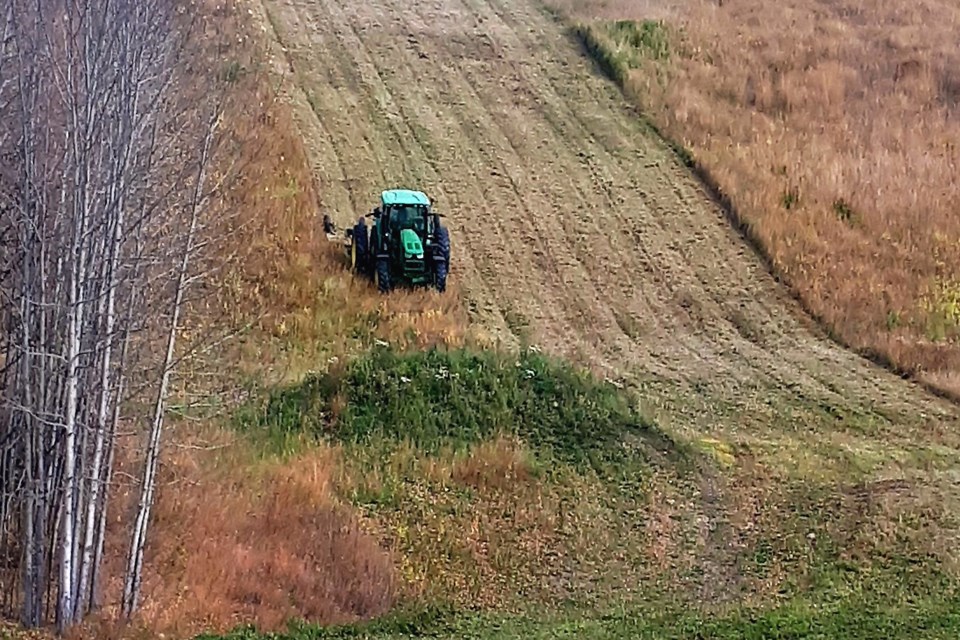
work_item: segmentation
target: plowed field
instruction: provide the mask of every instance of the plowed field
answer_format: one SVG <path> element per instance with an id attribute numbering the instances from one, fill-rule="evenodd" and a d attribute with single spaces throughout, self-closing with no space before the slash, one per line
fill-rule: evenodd
<path id="1" fill-rule="evenodd" d="M 597 74 L 556 20 L 528 0 L 268 0 L 258 9 L 275 39 L 277 67 L 287 73 L 287 84 L 311 158 L 323 209 L 343 228 L 371 209 L 381 188 L 401 186 L 424 189 L 448 215 L 453 247 L 452 274 L 478 321 L 509 344 L 527 339 L 543 348 L 594 365 L 615 380 L 642 388 L 650 412 L 666 427 L 689 433 L 721 434 L 802 464 L 800 453 L 823 454 L 820 459 L 854 458 L 882 468 L 917 456 L 955 459 L 957 409 L 836 345 L 809 322 L 687 170 L 626 105 L 617 88 Z"/>

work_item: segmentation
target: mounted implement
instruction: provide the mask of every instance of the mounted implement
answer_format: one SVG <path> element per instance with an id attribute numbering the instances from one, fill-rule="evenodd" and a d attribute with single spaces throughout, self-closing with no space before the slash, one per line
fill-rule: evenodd
<path id="1" fill-rule="evenodd" d="M 381 292 L 386 293 L 397 286 L 434 287 L 441 292 L 445 291 L 450 257 L 450 242 L 448 230 L 440 222 L 442 215 L 432 210 L 431 202 L 424 192 L 404 189 L 394 189 L 382 191 L 379 206 L 363 217 L 347 232 L 347 249 L 353 272 L 371 278 Z M 373 218 L 372 226 L 368 229 L 366 218 Z"/>

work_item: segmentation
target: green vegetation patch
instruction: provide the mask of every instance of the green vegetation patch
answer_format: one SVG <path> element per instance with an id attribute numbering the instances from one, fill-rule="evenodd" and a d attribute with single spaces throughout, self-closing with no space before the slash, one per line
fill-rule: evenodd
<path id="1" fill-rule="evenodd" d="M 921 309 L 927 319 L 926 334 L 931 341 L 941 342 L 960 338 L 960 279 L 950 279 L 938 278 L 931 290 L 921 301 Z"/>
<path id="2" fill-rule="evenodd" d="M 377 348 L 341 368 L 308 376 L 302 383 L 274 392 L 263 406 L 246 408 L 239 422 L 246 429 L 280 440 L 303 433 L 356 445 L 385 441 L 410 444 L 423 453 L 436 453 L 445 447 L 460 451 L 500 435 L 517 437 L 542 458 L 558 460 L 578 467 L 609 468 L 629 458 L 641 457 L 654 445 L 663 452 L 676 453 L 676 447 L 635 409 L 635 402 L 619 388 L 530 350 L 516 356 L 466 350 L 433 350 L 404 353 L 387 348 Z"/>
<path id="3" fill-rule="evenodd" d="M 331 442 L 340 454 L 335 488 L 339 496 L 362 511 L 381 542 L 395 554 L 404 603 L 444 603 L 483 610 L 540 610 L 573 601 L 579 606 L 607 606 L 616 599 L 647 596 L 659 589 L 646 562 L 650 534 L 645 513 L 651 487 L 694 468 L 699 455 L 687 447 L 679 448 L 636 409 L 636 399 L 625 390 L 530 349 L 515 355 L 465 349 L 404 352 L 377 347 L 361 356 L 273 392 L 243 408 L 238 425 L 275 453 L 297 452 L 303 442 Z M 677 486 L 663 489 L 682 501 Z"/>
<path id="4" fill-rule="evenodd" d="M 607 76 L 622 85 L 626 83 L 631 69 L 639 68 L 644 60 L 659 61 L 669 60 L 671 53 L 670 40 L 666 25 L 661 21 L 643 20 L 645 21 L 620 20 L 610 23 L 577 24 L 573 27 L 573 31 L 587 52 L 597 63 Z"/>
<path id="5" fill-rule="evenodd" d="M 785 640 L 887 640 L 891 638 L 932 639 L 955 639 L 960 631 L 960 601 L 954 596 L 919 602 L 903 607 L 885 607 L 873 602 L 849 601 L 835 607 L 818 608 L 791 604 L 763 611 L 742 610 L 731 614 L 709 615 L 690 613 L 635 612 L 574 619 L 565 618 L 543 619 L 452 613 L 434 609 L 396 615 L 370 623 L 325 628 L 294 623 L 286 633 L 259 633 L 252 627 L 241 627 L 224 636 L 202 635 L 196 640 L 302 640 L 317 638 L 362 638 L 383 640 L 406 638 L 445 638 L 497 640 L 550 638 L 678 640 L 682 639 L 755 640 L 774 638 Z"/>

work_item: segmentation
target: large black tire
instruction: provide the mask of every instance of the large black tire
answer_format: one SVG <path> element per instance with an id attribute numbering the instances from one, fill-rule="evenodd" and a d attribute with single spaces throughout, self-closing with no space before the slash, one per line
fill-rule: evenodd
<path id="1" fill-rule="evenodd" d="M 434 251 L 434 282 L 436 287 L 439 292 L 443 293 L 446 288 L 446 282 L 449 269 L 450 249 L 450 242 L 449 233 L 446 227 L 438 224 L 437 228 L 436 237 L 437 242 Z"/>
<path id="2" fill-rule="evenodd" d="M 446 284 L 448 268 L 445 260 L 436 260 L 435 265 L 434 280 L 435 286 L 438 292 L 443 293 L 446 288 Z"/>
<path id="3" fill-rule="evenodd" d="M 379 258 L 376 264 L 375 279 L 378 289 L 382 293 L 388 293 L 391 288 L 391 284 L 389 268 L 389 258 Z"/>
<path id="4" fill-rule="evenodd" d="M 365 274 L 368 272 L 369 257 L 369 246 L 368 231 L 365 223 L 362 219 L 355 224 L 353 231 L 353 243 L 355 254 L 355 260 L 353 260 L 352 268 L 356 273 Z"/>
<path id="5" fill-rule="evenodd" d="M 450 239 L 448 229 L 444 226 L 438 224 L 436 235 L 437 244 L 436 245 L 436 251 L 444 258 L 449 266 L 450 252 Z"/>

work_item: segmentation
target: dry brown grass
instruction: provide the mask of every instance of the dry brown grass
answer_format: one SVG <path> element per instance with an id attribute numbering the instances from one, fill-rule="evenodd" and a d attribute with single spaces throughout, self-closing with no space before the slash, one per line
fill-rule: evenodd
<path id="1" fill-rule="evenodd" d="M 737 214 L 811 312 L 823 319 L 845 343 L 875 354 L 945 390 L 959 393 L 960 345 L 960 183 L 956 179 L 960 150 L 960 79 L 955 35 L 960 27 L 960 6 L 941 0 L 894 3 L 881 1 L 797 0 L 786 4 L 751 0 L 665 2 L 661 0 L 554 0 L 553 5 L 578 20 L 666 19 L 672 31 L 670 62 L 658 65 L 648 62 L 631 72 L 628 88 L 667 136 L 684 145 L 736 209 Z M 667 83 L 656 79 L 666 69 Z"/>
<path id="2" fill-rule="evenodd" d="M 105 585 L 104 611 L 75 632 L 81 638 L 156 636 L 187 637 L 208 630 L 225 631 L 240 623 L 255 623 L 265 629 L 280 630 L 290 618 L 299 617 L 324 623 L 342 623 L 383 614 L 393 603 L 396 589 L 392 558 L 363 529 L 353 511 L 338 502 L 334 490 L 340 466 L 335 449 L 315 448 L 281 465 L 256 462 L 256 453 L 247 445 L 232 438 L 220 429 L 182 427 L 172 438 L 158 482 L 159 487 L 152 518 L 151 538 L 147 551 L 141 611 L 130 626 L 118 625 L 115 618 L 122 584 L 116 577 Z M 107 558 L 110 575 L 116 576 L 126 548 L 126 528 L 116 527 L 110 539 Z M 133 505 L 114 504 L 115 520 L 125 521 Z M 121 459 L 118 476 L 125 468 Z"/>
<path id="3" fill-rule="evenodd" d="M 447 450 L 435 456 L 425 456 L 413 447 L 399 447 L 388 455 L 385 466 L 361 457 L 347 461 L 337 483 L 344 496 L 385 496 L 383 505 L 371 507 L 368 520 L 371 531 L 396 559 L 398 578 L 402 584 L 400 596 L 404 601 L 450 601 L 466 607 L 505 607 L 521 593 L 534 594 L 537 590 L 548 591 L 551 585 L 542 582 L 542 574 L 552 557 L 562 556 L 565 543 L 557 529 L 563 507 L 561 494 L 532 475 L 530 454 L 515 438 L 499 437 L 457 454 Z"/>
<path id="4" fill-rule="evenodd" d="M 73 633 L 74 638 L 189 637 L 203 631 L 223 631 L 242 623 L 256 623 L 261 629 L 280 630 L 291 617 L 329 624 L 379 616 L 401 600 L 450 596 L 466 604 L 498 604 L 510 592 L 503 580 L 534 580 L 517 572 L 541 563 L 558 544 L 555 531 L 560 505 L 530 474 L 528 456 L 516 441 L 500 437 L 465 454 L 446 453 L 427 459 L 411 448 L 396 451 L 385 470 L 370 461 L 345 455 L 339 446 L 313 446 L 277 465 L 275 459 L 260 459 L 252 446 L 217 428 L 180 425 L 172 435 L 159 482 L 145 569 L 142 609 L 131 625 L 117 624 L 115 616 L 122 585 L 118 578 L 105 585 L 105 609 Z M 340 497 L 380 493 L 403 477 L 418 478 L 414 484 L 399 486 L 393 507 L 364 515 L 343 503 Z M 116 576 L 128 542 L 125 527 L 117 526 L 108 540 L 108 572 Z M 115 503 L 111 520 L 125 521 L 133 511 L 134 486 Z M 118 475 L 122 478 L 132 451 L 125 451 L 118 457 Z M 461 492 L 466 487 L 477 494 L 466 504 Z"/>
<path id="5" fill-rule="evenodd" d="M 216 76 L 230 75 L 226 87 L 229 97 L 221 129 L 225 141 L 220 148 L 219 167 L 228 178 L 209 215 L 222 221 L 212 229 L 212 239 L 216 244 L 212 254 L 223 270 L 211 282 L 220 310 L 231 323 L 239 325 L 256 318 L 258 329 L 271 330 L 288 316 L 311 308 L 324 269 L 319 221 L 316 216 L 317 198 L 301 141 L 288 111 L 272 85 L 268 69 L 262 68 L 259 35 L 252 29 L 244 12 L 232 3 L 208 0 L 194 5 L 201 14 L 201 33 L 213 35 L 194 43 L 206 64 L 202 71 L 195 70 L 195 81 L 201 88 L 212 82 Z"/>
<path id="6" fill-rule="evenodd" d="M 154 527 L 155 542 L 149 560 L 151 571 L 142 618 L 153 630 L 181 635 L 203 629 L 223 630 L 239 622 L 255 622 L 263 628 L 280 629 L 289 618 L 300 617 L 326 623 L 346 622 L 382 614 L 392 605 L 394 586 L 391 558 L 378 547 L 377 541 L 365 534 L 349 509 L 337 503 L 331 487 L 337 464 L 328 450 L 310 452 L 284 466 L 265 469 L 261 474 L 251 473 L 248 465 L 218 467 L 203 464 L 196 456 L 183 455 L 166 469 L 165 490 L 158 497 Z"/>

